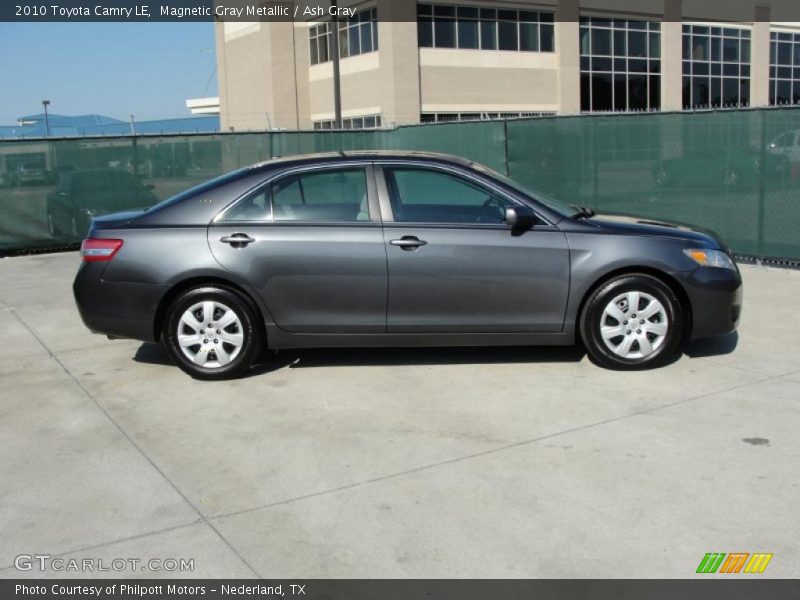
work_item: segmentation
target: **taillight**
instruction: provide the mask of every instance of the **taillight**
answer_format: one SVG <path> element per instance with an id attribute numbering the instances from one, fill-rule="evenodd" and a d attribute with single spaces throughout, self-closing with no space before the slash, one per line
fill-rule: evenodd
<path id="1" fill-rule="evenodd" d="M 123 240 L 119 239 L 87 238 L 82 242 L 80 251 L 83 261 L 87 262 L 106 261 L 112 260 L 115 255 L 123 245 Z"/>

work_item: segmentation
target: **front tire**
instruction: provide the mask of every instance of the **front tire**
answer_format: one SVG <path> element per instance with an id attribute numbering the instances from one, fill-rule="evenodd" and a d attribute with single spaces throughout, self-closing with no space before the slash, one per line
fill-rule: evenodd
<path id="1" fill-rule="evenodd" d="M 595 362 L 604 367 L 619 370 L 635 370 L 653 368 L 666 364 L 677 355 L 683 338 L 684 316 L 680 301 L 670 287 L 657 278 L 643 274 L 627 274 L 612 279 L 595 290 L 587 300 L 580 322 L 580 332 L 588 353 Z"/>
<path id="2" fill-rule="evenodd" d="M 168 309 L 162 336 L 167 350 L 174 362 L 184 371 L 196 379 L 209 380 L 229 379 L 241 376 L 248 370 L 263 347 L 263 329 L 255 311 L 245 299 L 231 290 L 213 286 L 207 286 L 191 289 L 179 295 L 172 303 Z"/>

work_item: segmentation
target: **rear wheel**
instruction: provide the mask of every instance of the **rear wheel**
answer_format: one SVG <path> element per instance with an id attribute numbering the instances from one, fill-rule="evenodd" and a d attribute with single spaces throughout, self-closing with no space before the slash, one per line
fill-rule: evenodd
<path id="1" fill-rule="evenodd" d="M 197 379 L 209 380 L 234 378 L 246 373 L 260 352 L 263 342 L 262 328 L 248 302 L 232 291 L 217 287 L 201 287 L 186 291 L 173 301 L 168 311 L 163 338 L 167 349 L 172 358 L 180 368 Z"/>
<path id="2" fill-rule="evenodd" d="M 599 364 L 608 368 L 623 370 L 647 369 L 663 365 L 676 356 L 682 342 L 684 317 L 680 302 L 673 291 L 659 279 L 645 274 L 631 274 L 617 277 L 599 287 L 588 299 L 581 318 L 580 327 L 582 338 L 591 357 Z"/>

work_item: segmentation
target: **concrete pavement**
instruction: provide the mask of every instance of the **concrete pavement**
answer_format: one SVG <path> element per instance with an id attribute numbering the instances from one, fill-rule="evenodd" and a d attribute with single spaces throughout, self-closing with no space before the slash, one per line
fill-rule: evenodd
<path id="1" fill-rule="evenodd" d="M 0 577 L 42 576 L 37 570 L 21 572 L 13 567 L 16 555 L 38 553 L 67 558 L 194 558 L 193 573 L 124 571 L 94 575 L 232 577 L 691 577 L 705 552 L 773 552 L 765 577 L 800 577 L 800 348 L 798 344 L 800 272 L 744 266 L 745 301 L 739 337 L 692 344 L 680 361 L 657 371 L 624 373 L 601 370 L 575 349 L 530 348 L 327 350 L 284 353 L 252 376 L 233 382 L 197 383 L 170 364 L 161 347 L 89 334 L 76 313 L 70 287 L 79 259 L 76 253 L 0 259 L 0 457 Z M 48 571 L 53 577 L 86 575 Z"/>

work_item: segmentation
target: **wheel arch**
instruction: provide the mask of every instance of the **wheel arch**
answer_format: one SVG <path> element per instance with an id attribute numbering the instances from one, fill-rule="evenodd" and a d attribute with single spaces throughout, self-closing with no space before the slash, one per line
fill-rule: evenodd
<path id="1" fill-rule="evenodd" d="M 251 308 L 258 318 L 266 346 L 267 335 L 266 320 L 264 312 L 248 291 L 234 282 L 222 277 L 204 275 L 190 278 L 179 282 L 172 286 L 163 296 L 159 302 L 156 310 L 153 325 L 154 338 L 159 342 L 161 339 L 168 308 L 179 295 L 186 291 L 197 287 L 212 286 L 225 289 L 240 296 Z"/>
<path id="2" fill-rule="evenodd" d="M 687 292 L 677 279 L 664 271 L 648 266 L 626 266 L 608 272 L 597 279 L 586 291 L 581 299 L 576 315 L 575 326 L 576 339 L 582 339 L 582 334 L 580 325 L 587 302 L 594 292 L 607 282 L 619 276 L 641 274 L 648 275 L 660 281 L 672 290 L 678 299 L 683 313 L 683 336 L 687 339 L 692 330 L 692 306 Z"/>

